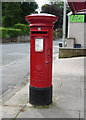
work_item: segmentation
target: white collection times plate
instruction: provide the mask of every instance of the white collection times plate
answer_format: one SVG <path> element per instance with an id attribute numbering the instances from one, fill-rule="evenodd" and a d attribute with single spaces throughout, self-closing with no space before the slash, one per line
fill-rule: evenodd
<path id="1" fill-rule="evenodd" d="M 38 51 L 43 51 L 43 38 L 36 38 L 35 41 L 35 49 L 36 53 Z"/>

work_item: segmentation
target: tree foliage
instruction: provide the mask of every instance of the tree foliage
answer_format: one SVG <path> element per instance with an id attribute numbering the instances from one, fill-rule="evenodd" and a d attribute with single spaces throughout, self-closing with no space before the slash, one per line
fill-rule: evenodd
<path id="1" fill-rule="evenodd" d="M 27 15 L 31 15 L 29 14 L 36 12 L 34 11 L 38 8 L 38 4 L 37 6 L 36 2 L 22 2 L 24 3 L 20 3 L 22 12 L 22 23 L 27 23 L 25 19 L 26 14 Z"/>
<path id="2" fill-rule="evenodd" d="M 2 22 L 4 26 L 8 27 L 14 25 L 16 23 L 21 21 L 21 8 L 19 3 L 15 2 L 3 2 L 2 5 Z"/>
<path id="3" fill-rule="evenodd" d="M 47 4 L 43 6 L 42 7 L 42 11 L 40 12 L 52 14 L 58 16 L 59 19 L 58 20 L 55 24 L 54 29 L 58 27 L 61 27 L 62 21 L 62 10 L 59 8 L 58 8 L 56 4 L 49 5 Z"/>
<path id="4" fill-rule="evenodd" d="M 64 2 L 57 2 L 59 3 L 51 4 L 52 5 L 46 4 L 42 6 L 42 11 L 41 12 L 52 14 L 58 16 L 59 19 L 58 20 L 55 24 L 54 27 L 54 29 L 58 28 L 62 28 L 63 20 L 63 12 L 64 6 Z M 68 6 L 67 5 L 66 9 L 67 7 L 67 14 L 70 10 Z"/>
<path id="5" fill-rule="evenodd" d="M 20 23 L 27 23 L 25 19 L 25 16 L 31 14 L 32 13 L 37 9 L 38 5 L 37 6 L 36 2 L 29 2 L 31 3 L 27 2 L 21 2 L 23 3 L 19 2 L 3 2 L 2 5 L 2 23 L 4 27 L 11 27 L 15 24 Z"/>

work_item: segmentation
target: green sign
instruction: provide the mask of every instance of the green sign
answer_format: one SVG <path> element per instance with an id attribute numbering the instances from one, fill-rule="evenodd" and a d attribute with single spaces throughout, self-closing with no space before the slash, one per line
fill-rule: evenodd
<path id="1" fill-rule="evenodd" d="M 70 18 L 70 22 L 73 23 L 84 23 L 84 15 L 71 15 Z"/>

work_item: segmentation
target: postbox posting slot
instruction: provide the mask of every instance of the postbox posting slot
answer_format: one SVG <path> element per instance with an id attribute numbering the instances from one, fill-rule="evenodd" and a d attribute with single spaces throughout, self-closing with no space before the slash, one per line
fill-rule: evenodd
<path id="1" fill-rule="evenodd" d="M 47 31 L 33 31 L 30 33 L 35 34 L 47 34 Z"/>
<path id="2" fill-rule="evenodd" d="M 40 35 L 44 36 L 48 36 L 48 31 L 42 31 L 44 30 L 40 31 L 36 31 L 38 30 L 34 31 L 34 30 L 30 32 L 32 33 L 30 34 L 37 36 L 39 35 L 42 36 Z"/>

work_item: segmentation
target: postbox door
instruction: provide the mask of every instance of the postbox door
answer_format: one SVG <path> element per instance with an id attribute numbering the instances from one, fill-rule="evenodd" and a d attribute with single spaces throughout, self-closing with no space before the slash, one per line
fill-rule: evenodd
<path id="1" fill-rule="evenodd" d="M 48 39 L 50 38 L 47 37 L 32 37 L 31 40 L 31 58 L 30 56 L 31 60 L 30 58 L 31 63 L 30 76 L 30 82 L 31 86 L 36 87 L 42 88 L 43 86 L 43 88 L 46 87 L 50 87 L 52 84 L 52 41 Z"/>

